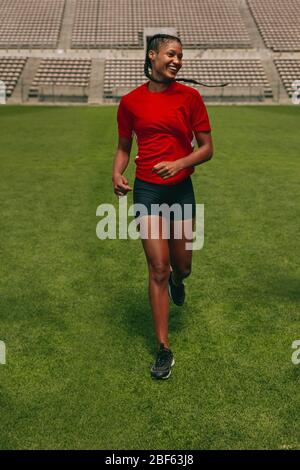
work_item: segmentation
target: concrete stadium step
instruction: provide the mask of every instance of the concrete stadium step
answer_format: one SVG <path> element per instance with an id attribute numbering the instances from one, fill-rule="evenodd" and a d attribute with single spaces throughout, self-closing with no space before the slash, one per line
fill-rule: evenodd
<path id="1" fill-rule="evenodd" d="M 29 100 L 28 96 L 29 90 L 36 72 L 39 66 L 41 59 L 33 57 L 28 58 L 22 73 L 20 77 L 12 95 L 8 100 L 8 103 L 13 104 L 21 103 L 26 102 Z"/>
<path id="2" fill-rule="evenodd" d="M 58 49 L 66 50 L 71 48 L 72 36 L 72 30 L 74 22 L 75 16 L 76 0 L 66 0 L 62 24 L 58 45 Z"/>
<path id="3" fill-rule="evenodd" d="M 99 104 L 103 103 L 103 95 L 104 79 L 104 75 L 105 59 L 92 59 L 92 69 L 88 94 L 89 96 L 88 100 L 88 104 Z"/>
<path id="4" fill-rule="evenodd" d="M 238 3 L 238 7 L 243 20 L 246 27 L 251 40 L 252 46 L 255 48 L 264 48 L 266 47 L 262 38 L 258 30 L 255 22 L 246 2 L 246 0 L 239 0 Z"/>

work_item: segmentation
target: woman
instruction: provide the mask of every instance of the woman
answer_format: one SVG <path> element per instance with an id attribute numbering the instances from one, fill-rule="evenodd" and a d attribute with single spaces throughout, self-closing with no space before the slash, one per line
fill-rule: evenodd
<path id="1" fill-rule="evenodd" d="M 151 38 L 147 48 L 144 71 L 149 81 L 123 96 L 120 102 L 117 115 L 119 139 L 118 146 L 114 161 L 112 180 L 115 194 L 120 197 L 132 190 L 123 174 L 128 165 L 134 132 L 136 136 L 138 145 L 138 154 L 136 158 L 136 175 L 133 194 L 134 204 L 143 204 L 147 209 L 147 214 L 141 213 L 139 218 L 141 237 L 149 272 L 149 297 L 158 345 L 158 351 L 156 360 L 151 369 L 151 376 L 156 379 L 165 379 L 170 376 L 172 367 L 175 363 L 168 339 L 169 295 L 176 305 L 182 305 L 185 297 L 183 280 L 191 274 L 192 252 L 185 247 L 191 236 L 195 215 L 195 199 L 190 175 L 194 172 L 194 167 L 212 158 L 213 152 L 210 123 L 203 100 L 196 89 L 179 83 L 175 78 L 182 65 L 182 45 L 180 39 L 174 36 L 159 33 Z M 164 203 L 169 207 L 177 203 L 183 210 L 176 214 L 171 213 L 169 220 L 152 206 Z M 193 133 L 200 147 L 193 152 Z M 182 229 L 180 238 L 174 234 L 178 229 Z M 170 237 L 166 238 L 166 222 Z M 193 80 L 181 79 L 179 80 L 200 83 Z M 190 209 L 186 214 L 185 207 Z"/>

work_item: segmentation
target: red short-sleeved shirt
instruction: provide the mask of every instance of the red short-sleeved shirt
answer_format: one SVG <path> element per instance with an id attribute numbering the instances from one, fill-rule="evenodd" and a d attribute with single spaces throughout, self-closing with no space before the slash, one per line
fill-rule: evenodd
<path id="1" fill-rule="evenodd" d="M 211 129 L 207 112 L 201 96 L 197 90 L 174 80 L 164 92 L 150 92 L 148 88 L 149 80 L 121 98 L 117 113 L 118 131 L 120 137 L 131 138 L 135 133 L 139 152 L 135 159 L 136 167 L 136 177 L 145 181 L 160 184 L 174 184 L 184 180 L 194 172 L 194 168 L 190 167 L 182 170 L 172 177 L 164 179 L 152 171 L 153 166 L 162 161 L 173 161 L 189 155 L 193 150 L 193 131 L 210 131 Z"/>

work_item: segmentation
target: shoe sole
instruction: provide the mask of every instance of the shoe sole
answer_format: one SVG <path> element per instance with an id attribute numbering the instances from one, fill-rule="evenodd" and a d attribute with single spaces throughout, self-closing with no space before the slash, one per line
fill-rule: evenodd
<path id="1" fill-rule="evenodd" d="M 151 375 L 152 378 L 158 380 L 162 379 L 164 380 L 169 378 L 171 374 L 171 368 L 174 366 L 175 362 L 174 357 L 171 364 L 171 366 L 170 370 L 168 374 L 169 375 L 167 375 L 163 377 L 156 377 Z"/>
<path id="2" fill-rule="evenodd" d="M 167 376 L 161 378 L 163 379 L 164 379 L 164 380 L 169 378 L 171 374 L 172 370 L 171 369 L 174 365 L 175 363 L 174 357 L 171 364 L 170 372 L 169 370 L 169 372 Z"/>

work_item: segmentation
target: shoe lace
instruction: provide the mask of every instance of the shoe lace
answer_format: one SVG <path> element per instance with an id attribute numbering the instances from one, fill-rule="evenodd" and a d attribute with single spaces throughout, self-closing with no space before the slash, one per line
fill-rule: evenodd
<path id="1" fill-rule="evenodd" d="M 158 353 L 156 361 L 156 366 L 162 366 L 169 357 L 170 355 L 170 351 L 167 349 L 165 349 L 161 348 Z"/>
<path id="2" fill-rule="evenodd" d="M 174 287 L 179 295 L 182 295 L 184 290 L 184 284 L 182 282 L 178 284 L 175 284 L 171 276 L 171 281 Z"/>
<path id="3" fill-rule="evenodd" d="M 184 289 L 184 285 L 185 284 L 181 283 L 180 284 L 175 286 L 177 290 L 178 295 L 183 295 Z"/>

